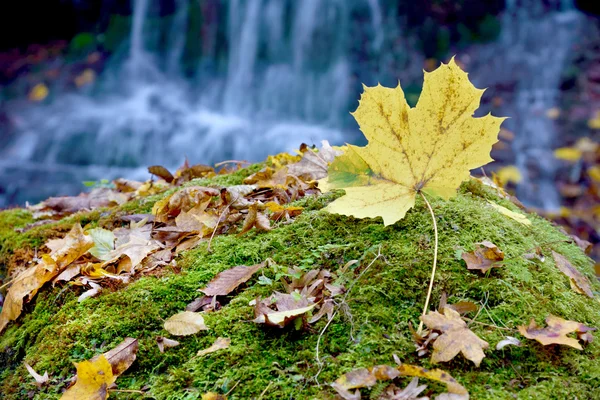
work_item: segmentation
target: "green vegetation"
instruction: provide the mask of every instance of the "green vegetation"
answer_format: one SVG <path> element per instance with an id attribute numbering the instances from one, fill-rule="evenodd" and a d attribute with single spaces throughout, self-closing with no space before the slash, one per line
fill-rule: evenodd
<path id="1" fill-rule="evenodd" d="M 147 396 L 158 399 L 199 399 L 204 392 L 228 393 L 229 399 L 264 398 L 334 398 L 334 392 L 327 384 L 349 370 L 381 364 L 393 365 L 392 353 L 404 362 L 432 368 L 428 358 L 417 358 L 408 325 L 410 321 L 415 327 L 423 305 L 433 257 L 433 234 L 431 218 L 420 198 L 403 220 L 385 228 L 380 220 L 361 220 L 327 213 L 320 210 L 344 192 L 339 192 L 304 199 L 292 204 L 304 207 L 304 212 L 291 223 L 279 222 L 271 232 L 215 236 L 208 254 L 206 243 L 182 254 L 177 261 L 180 272 L 167 269 L 140 278 L 126 286 L 105 288 L 100 296 L 77 303 L 81 289 L 76 286 L 46 286 L 24 310 L 23 315 L 0 336 L 0 391 L 5 399 L 58 399 L 76 370 L 72 364 L 109 350 L 128 336 L 140 339 L 137 361 L 116 381 L 119 389 L 138 390 L 148 386 Z M 545 347 L 521 337 L 514 328 L 534 318 L 540 325 L 549 313 L 600 328 L 600 304 L 570 289 L 568 280 L 554 265 L 550 249 L 565 255 L 578 269 L 595 282 L 589 259 L 549 222 L 535 215 L 528 215 L 534 226 L 526 227 L 488 207 L 487 198 L 516 211 L 516 207 L 473 180 L 462 185 L 459 196 L 450 201 L 432 200 L 440 234 L 439 265 L 433 297 L 435 305 L 443 292 L 448 293 L 450 303 L 467 300 L 486 305 L 470 328 L 490 344 L 480 368 L 460 357 L 437 367 L 445 369 L 468 389 L 473 399 L 497 399 L 600 398 L 600 343 L 595 341 L 581 351 L 565 347 L 551 346 Z M 335 273 L 350 260 L 360 260 L 338 278 L 347 284 L 355 279 L 380 251 L 382 255 L 356 283 L 348 298 L 349 314 L 340 313 L 324 333 L 321 342 L 322 370 L 315 360 L 315 347 L 326 318 L 307 330 L 272 329 L 250 322 L 254 317 L 250 301 L 284 288 L 276 282 L 271 286 L 257 284 L 260 273 L 226 299 L 221 310 L 204 316 L 210 330 L 189 337 L 177 338 L 182 344 L 160 354 L 154 338 L 169 335 L 162 327 L 162 322 L 201 294 L 197 291 L 219 272 L 240 264 L 250 265 L 272 258 L 280 267 L 323 268 Z M 134 201 L 112 211 L 101 210 L 80 214 L 18 234 L 13 229 L 32 222 L 32 217 L 22 209 L 0 212 L 0 270 L 8 268 L 17 252 L 40 247 L 47 238 L 66 232 L 74 222 L 108 227 L 119 214 L 147 212 L 164 193 L 143 201 Z M 472 250 L 481 240 L 492 240 L 506 255 L 506 264 L 483 275 L 468 271 L 456 253 Z M 260 164 L 234 174 L 194 183 L 227 185 L 240 184 L 244 176 L 261 168 Z M 196 351 L 209 347 L 218 336 L 231 338 L 230 348 L 195 359 Z M 40 373 L 49 371 L 50 384 L 38 390 L 24 367 L 23 360 Z M 508 334 L 524 340 L 524 347 L 509 346 L 498 352 L 493 347 Z M 539 246 L 546 256 L 545 262 L 528 260 L 522 256 Z M 139 399 L 139 393 L 113 392 L 111 399 Z M 361 392 L 374 398 L 387 386 L 385 382 Z M 276 273 L 269 267 L 261 272 L 272 280 Z M 600 288 L 596 282 L 593 287 L 597 294 Z M 435 390 L 443 387 L 429 384 Z"/>

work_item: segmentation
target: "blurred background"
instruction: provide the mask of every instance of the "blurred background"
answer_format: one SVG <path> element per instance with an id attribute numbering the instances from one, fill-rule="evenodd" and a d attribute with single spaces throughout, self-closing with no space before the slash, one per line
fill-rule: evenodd
<path id="1" fill-rule="evenodd" d="M 37 202 L 50 196 L 76 194 L 85 189 L 83 182 L 117 178 L 148 179 L 147 165 L 159 164 L 172 169 L 188 158 L 191 162 L 208 164 L 228 159 L 258 161 L 270 155 L 327 139 L 333 144 L 365 142 L 349 112 L 356 108 L 362 84 L 395 86 L 400 79 L 411 105 L 417 102 L 425 69 L 431 71 L 454 55 L 477 87 L 487 87 L 480 112 L 508 117 L 492 155 L 497 161 L 474 173 L 488 175 L 513 192 L 523 204 L 563 224 L 568 231 L 597 245 L 600 232 L 600 1 L 555 0 L 170 0 L 25 0 L 4 2 L 0 9 L 0 208 Z M 600 248 L 596 245 L 591 255 L 600 260 Z"/>

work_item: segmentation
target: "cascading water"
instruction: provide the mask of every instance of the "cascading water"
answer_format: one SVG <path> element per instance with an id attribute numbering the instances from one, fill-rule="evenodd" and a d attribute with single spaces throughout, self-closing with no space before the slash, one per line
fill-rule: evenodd
<path id="1" fill-rule="evenodd" d="M 258 160 L 276 152 L 293 150 L 303 142 L 318 143 L 322 138 L 338 144 L 343 141 L 343 120 L 351 109 L 349 55 L 347 43 L 351 4 L 344 0 L 329 1 L 311 0 L 300 3 L 293 0 L 230 0 L 221 6 L 228 12 L 227 67 L 206 73 L 201 59 L 196 85 L 180 75 L 180 61 L 185 50 L 189 0 L 176 0 L 177 7 L 167 31 L 168 51 L 162 54 L 148 46 L 156 32 L 149 31 L 149 18 L 160 0 L 135 0 L 128 58 L 104 73 L 103 81 L 97 83 L 96 94 L 86 96 L 70 94 L 58 96 L 51 105 L 20 110 L 17 127 L 19 139 L 1 153 L 0 185 L 5 191 L 1 205 L 41 199 L 55 191 L 57 187 L 32 188 L 36 181 L 72 182 L 70 186 L 61 184 L 60 192 L 77 193 L 81 181 L 115 177 L 119 175 L 143 179 L 148 177 L 143 165 L 161 164 L 171 168 L 181 164 L 186 156 L 193 162 L 209 163 L 225 159 Z M 356 0 L 356 4 L 365 3 L 378 13 L 377 0 Z M 382 15 L 375 15 L 372 22 L 379 24 Z"/>
<path id="2" fill-rule="evenodd" d="M 556 211 L 560 206 L 560 198 L 555 185 L 557 164 L 552 151 L 556 145 L 557 130 L 553 119 L 548 116 L 548 111 L 558 106 L 562 73 L 569 60 L 570 51 L 584 22 L 583 16 L 570 1 L 540 2 L 536 0 L 512 0 L 507 2 L 502 21 L 501 35 L 496 42 L 485 47 L 479 56 L 482 67 L 473 73 L 484 87 L 499 83 L 516 82 L 516 89 L 513 101 L 507 102 L 503 114 L 511 117 L 502 126 L 516 133 L 512 145 L 516 165 L 521 172 L 523 178 L 517 189 L 517 196 L 526 205 Z"/>
<path id="3" fill-rule="evenodd" d="M 145 165 L 160 164 L 173 169 L 187 157 L 193 162 L 209 163 L 226 159 L 260 160 L 268 154 L 292 150 L 302 142 L 316 143 L 323 138 L 337 144 L 360 136 L 348 113 L 355 108 L 361 82 L 372 85 L 380 81 L 391 85 L 399 79 L 405 84 L 421 84 L 423 55 L 414 49 L 414 40 L 403 32 L 402 19 L 390 11 L 392 2 L 384 0 L 221 0 L 210 1 L 172 0 L 176 10 L 166 19 L 156 17 L 162 0 L 132 0 L 134 9 L 128 51 L 113 56 L 109 66 L 88 94 L 57 94 L 50 105 L 9 110 L 15 125 L 9 143 L 0 150 L 0 206 L 40 200 L 50 195 L 79 193 L 82 180 L 110 179 L 119 176 L 146 180 Z M 477 58 L 485 61 L 483 68 L 472 68 L 471 76 L 481 88 L 500 82 L 518 82 L 515 106 L 502 113 L 512 117 L 505 124 L 517 134 L 514 143 L 517 164 L 526 177 L 518 193 L 526 203 L 554 209 L 559 201 L 552 184 L 554 170 L 550 161 L 555 128 L 544 112 L 555 106 L 562 68 L 576 34 L 577 12 L 558 5 L 555 12 L 540 11 L 536 0 L 509 1 L 502 22 L 501 36 L 496 42 L 485 44 Z M 193 6 L 201 11 L 202 28 L 197 37 L 189 37 Z M 191 53 L 198 55 L 193 64 L 181 62 Z"/>

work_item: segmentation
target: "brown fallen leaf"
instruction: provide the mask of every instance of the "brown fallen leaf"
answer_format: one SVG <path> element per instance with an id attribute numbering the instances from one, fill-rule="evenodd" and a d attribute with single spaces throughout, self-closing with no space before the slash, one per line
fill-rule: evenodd
<path id="1" fill-rule="evenodd" d="M 225 349 L 229 346 L 231 342 L 231 338 L 226 338 L 220 337 L 216 339 L 216 341 L 208 348 L 204 349 L 197 352 L 197 356 L 202 356 L 215 352 L 219 350 Z"/>
<path id="2" fill-rule="evenodd" d="M 591 298 L 594 298 L 590 283 L 586 277 L 576 268 L 567 260 L 567 258 L 560 254 L 553 251 L 552 250 L 552 254 L 558 269 L 569 278 L 570 282 L 571 288 L 578 293 L 586 295 Z"/>
<path id="3" fill-rule="evenodd" d="M 69 233 L 62 239 L 57 239 L 49 241 L 47 245 L 51 250 L 50 255 L 43 255 L 40 261 L 36 265 L 32 266 L 20 273 L 14 278 L 6 296 L 0 316 L 0 331 L 1 333 L 9 322 L 17 319 L 21 312 L 25 298 L 32 299 L 40 288 L 47 282 L 51 280 L 65 269 L 69 264 L 83 255 L 93 246 L 93 242 L 91 238 L 84 234 L 80 224 L 75 224 Z"/>
<path id="4" fill-rule="evenodd" d="M 92 363 L 102 356 L 110 363 L 113 375 L 115 379 L 130 367 L 136 359 L 136 356 L 139 345 L 138 340 L 127 336 L 121 343 L 111 350 L 106 352 L 101 355 L 94 357 L 90 360 Z"/>
<path id="5" fill-rule="evenodd" d="M 480 365 L 481 361 L 485 356 L 483 350 L 489 347 L 489 344 L 475 335 L 467 326 L 465 322 L 461 319 L 460 314 L 452 309 L 445 307 L 442 315 L 437 310 L 419 318 L 431 329 L 442 332 L 433 344 L 432 362 L 435 363 L 448 361 L 455 357 L 458 353 L 462 353 L 464 357 L 474 362 L 476 366 Z"/>
<path id="6" fill-rule="evenodd" d="M 271 220 L 278 221 L 283 218 L 288 220 L 297 216 L 300 215 L 303 210 L 303 207 L 289 206 L 284 206 L 272 201 L 265 203 L 266 208 L 272 213 L 270 217 Z"/>
<path id="7" fill-rule="evenodd" d="M 209 296 L 225 296 L 237 288 L 241 284 L 247 281 L 260 269 L 265 266 L 265 262 L 251 266 L 238 266 L 219 273 L 208 284 L 206 288 L 198 290 Z"/>
<path id="8" fill-rule="evenodd" d="M 360 399 L 360 395 L 358 391 L 353 393 L 349 390 L 373 386 L 379 381 L 391 380 L 400 375 L 399 371 L 393 367 L 385 365 L 378 365 L 370 368 L 362 368 L 351 371 L 341 376 L 334 382 L 331 385 L 344 400 L 353 399 Z"/>
<path id="9" fill-rule="evenodd" d="M 76 383 L 65 391 L 60 400 L 104 400 L 108 398 L 108 387 L 114 383 L 116 379 L 113 375 L 111 365 L 103 354 L 93 361 L 84 361 L 79 363 L 75 363 L 77 370 L 77 379 Z"/>
<path id="10" fill-rule="evenodd" d="M 25 366 L 28 372 L 34 379 L 37 387 L 41 387 L 47 383 L 48 383 L 49 379 L 49 377 L 47 371 L 46 372 L 45 371 L 43 376 L 37 373 L 28 363 L 24 362 L 24 366 Z"/>
<path id="11" fill-rule="evenodd" d="M 154 165 L 156 166 L 152 166 L 148 167 L 148 172 L 153 175 L 157 176 L 167 182 L 170 183 L 172 182 L 174 178 L 172 174 L 164 167 L 159 165 Z"/>
<path id="12" fill-rule="evenodd" d="M 191 186 L 182 189 L 156 202 L 152 210 L 152 214 L 154 215 L 157 222 L 168 222 L 170 218 L 174 218 L 182 212 L 185 212 L 213 197 L 218 197 L 220 193 L 219 189 L 197 186 Z"/>
<path id="13" fill-rule="evenodd" d="M 131 267 L 132 271 L 128 271 L 131 273 L 136 267 L 140 265 L 145 258 L 152 253 L 162 248 L 162 244 L 156 240 L 147 240 L 142 237 L 132 235 L 129 241 L 117 247 L 112 251 L 106 255 L 106 261 L 102 264 L 102 268 L 106 268 L 107 266 L 117 262 L 121 257 L 125 256 L 129 258 L 131 262 Z"/>
<path id="14" fill-rule="evenodd" d="M 504 253 L 492 243 L 488 241 L 484 241 L 476 244 L 477 248 L 472 252 L 468 253 L 466 252 L 462 253 L 462 259 L 466 262 L 468 270 L 479 270 L 484 273 L 492 268 L 501 266 L 501 262 L 504 258 Z"/>
<path id="15" fill-rule="evenodd" d="M 208 330 L 209 328 L 205 325 L 203 317 L 198 313 L 187 311 L 183 311 L 172 316 L 165 321 L 164 326 L 165 330 L 174 335 L 181 336 L 191 335 L 203 330 Z"/>
<path id="16" fill-rule="evenodd" d="M 577 246 L 582 250 L 583 250 L 585 254 L 589 255 L 591 251 L 593 248 L 593 244 L 590 242 L 586 240 L 582 239 L 575 235 L 571 234 L 570 236 L 574 241 Z"/>
<path id="17" fill-rule="evenodd" d="M 567 336 L 569 334 L 574 332 L 577 333 L 579 339 L 585 342 L 590 342 L 592 337 L 590 332 L 596 330 L 596 328 L 592 328 L 578 322 L 566 320 L 550 314 L 545 321 L 548 326 L 544 328 L 537 326 L 534 319 L 531 319 L 529 326 L 522 325 L 518 327 L 519 332 L 528 339 L 534 339 L 543 345 L 558 344 L 569 346 L 579 350 L 583 349 L 578 340 Z"/>
<path id="18" fill-rule="evenodd" d="M 97 188 L 88 193 L 82 193 L 76 196 L 52 197 L 37 205 L 28 208 L 33 212 L 34 216 L 39 213 L 43 215 L 46 211 L 51 215 L 62 216 L 74 213 L 83 210 L 92 210 L 101 207 L 108 207 L 122 204 L 129 200 L 131 196 L 125 193 L 120 193 L 112 189 L 106 188 Z"/>
<path id="19" fill-rule="evenodd" d="M 217 224 L 218 216 L 213 210 L 208 210 L 206 209 L 212 199 L 208 199 L 188 210 L 181 212 L 175 219 L 175 224 L 178 229 L 183 232 L 198 232 L 201 237 L 211 234 Z"/>
<path id="20" fill-rule="evenodd" d="M 254 226 L 257 231 L 269 231 L 272 229 L 268 218 L 265 214 L 259 211 L 259 203 L 253 203 L 248 209 L 248 213 L 245 219 L 241 230 L 238 236 L 240 236 L 251 230 Z"/>
<path id="21" fill-rule="evenodd" d="M 306 180 L 316 180 L 324 178 L 327 176 L 329 164 L 334 160 L 336 156 L 341 155 L 342 151 L 333 149 L 327 140 L 323 140 L 321 149 L 317 151 L 308 148 L 303 154 L 302 159 L 296 163 L 288 165 L 288 173 L 290 174 Z"/>
<path id="22" fill-rule="evenodd" d="M 187 158 L 184 165 L 177 170 L 175 174 L 175 184 L 180 185 L 193 179 L 203 177 L 210 177 L 215 175 L 215 171 L 213 167 L 207 165 L 199 164 L 189 166 Z"/>
<path id="23" fill-rule="evenodd" d="M 262 170 L 251 175 L 244 179 L 243 183 L 249 185 L 255 185 L 259 188 L 274 188 L 278 187 L 286 190 L 286 185 L 288 173 L 286 167 L 277 170 L 267 167 Z"/>
<path id="24" fill-rule="evenodd" d="M 181 343 L 177 341 L 165 337 L 159 336 L 160 337 L 156 337 L 157 346 L 158 346 L 160 352 L 163 353 L 166 348 L 171 348 L 179 345 Z"/>
<path id="25" fill-rule="evenodd" d="M 261 301 L 257 299 L 254 311 L 256 317 L 253 322 L 282 328 L 299 317 L 302 317 L 316 306 L 316 304 L 296 292 L 295 294 L 287 294 L 275 292 L 271 297 Z M 271 308 L 276 307 L 276 311 Z"/>

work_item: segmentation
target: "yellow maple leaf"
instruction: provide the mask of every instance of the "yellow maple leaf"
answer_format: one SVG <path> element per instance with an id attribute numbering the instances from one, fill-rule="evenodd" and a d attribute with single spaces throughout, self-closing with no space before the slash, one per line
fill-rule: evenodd
<path id="1" fill-rule="evenodd" d="M 75 364 L 77 369 L 77 382 L 62 395 L 61 400 L 77 400 L 81 399 L 96 400 L 104 400 L 108 398 L 108 387 L 117 379 L 113 374 L 111 365 L 104 355 L 102 355 L 94 360 L 80 362 Z"/>
<path id="2" fill-rule="evenodd" d="M 469 178 L 469 171 L 493 161 L 490 155 L 491 147 L 497 140 L 498 132 L 503 119 L 489 115 L 479 118 L 471 117 L 479 105 L 483 90 L 474 87 L 453 59 L 447 64 L 443 64 L 433 72 L 425 74 L 423 89 L 416 107 L 412 108 L 407 104 L 404 93 L 400 85 L 395 88 L 387 88 L 380 85 L 373 87 L 365 87 L 358 108 L 353 114 L 369 142 L 365 148 L 349 145 L 345 153 L 334 160 L 329 169 L 329 175 L 318 183 L 323 191 L 338 188 L 345 188 L 346 194 L 329 205 L 326 209 L 330 212 L 362 218 L 382 216 L 385 225 L 390 225 L 404 217 L 407 211 L 414 206 L 416 195 L 421 191 L 448 199 L 454 196 L 461 182 Z"/>

